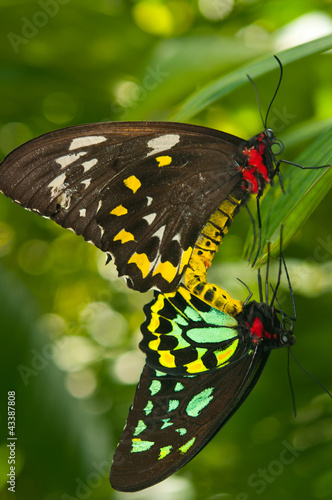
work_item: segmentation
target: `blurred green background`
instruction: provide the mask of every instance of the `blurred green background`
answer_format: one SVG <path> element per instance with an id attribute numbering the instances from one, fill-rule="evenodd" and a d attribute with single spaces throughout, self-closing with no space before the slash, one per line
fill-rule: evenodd
<path id="1" fill-rule="evenodd" d="M 293 419 L 285 349 L 273 352 L 259 383 L 246 402 L 208 446 L 179 473 L 150 490 L 137 494 L 124 494 L 111 490 L 107 472 L 131 402 L 144 359 L 138 348 L 143 305 L 152 297 L 129 291 L 111 264 L 106 267 L 104 255 L 79 237 L 25 210 L 0 196 L 0 302 L 1 354 L 0 373 L 2 394 L 0 406 L 1 438 L 0 454 L 1 498 L 22 500 L 139 499 L 206 500 L 267 498 L 272 500 L 301 498 L 326 499 L 332 498 L 332 402 L 320 387 L 290 362 L 299 416 Z M 1 0 L 0 131 L 1 158 L 24 141 L 51 130 L 75 124 L 106 120 L 167 119 L 175 116 L 249 138 L 262 128 L 253 87 L 244 79 L 247 66 L 264 60 L 262 76 L 255 79 L 264 116 L 280 75 L 272 55 L 325 36 L 321 49 L 332 48 L 332 1 L 178 0 L 94 0 L 49 0 L 31 1 Z M 332 269 L 331 196 L 327 194 L 285 251 L 296 299 L 298 318 L 294 329 L 298 340 L 292 351 L 305 368 L 331 390 L 331 325 Z M 319 42 L 308 56 L 302 47 L 286 67 L 283 83 L 271 111 L 269 123 L 286 144 L 285 159 L 292 160 L 318 136 L 331 127 L 332 105 L 331 78 L 331 53 L 320 53 Z M 210 280 L 226 287 L 235 297 L 245 299 L 246 291 L 234 278 L 239 277 L 255 290 L 256 275 L 245 263 L 243 250 L 250 223 L 244 210 L 235 220 L 209 275 Z M 16 493 L 7 492 L 8 450 L 6 446 L 7 392 L 16 390 L 17 459 Z M 244 81 L 194 114 L 196 108 L 187 97 L 215 80 L 237 72 Z M 290 313 L 289 295 L 285 286 L 279 299 Z M 331 141 L 323 141 L 322 157 L 331 157 Z"/>

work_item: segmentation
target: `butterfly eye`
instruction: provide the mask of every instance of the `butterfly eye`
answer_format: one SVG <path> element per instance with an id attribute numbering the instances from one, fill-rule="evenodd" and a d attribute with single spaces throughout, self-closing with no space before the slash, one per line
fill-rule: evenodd
<path id="1" fill-rule="evenodd" d="M 290 335 L 289 337 L 288 333 L 286 333 L 282 335 L 281 340 L 282 344 L 287 345 L 289 343 Z"/>
<path id="2" fill-rule="evenodd" d="M 271 128 L 267 128 L 265 131 L 265 134 L 269 141 L 274 142 L 275 139 L 275 135 L 272 129 Z"/>
<path id="3" fill-rule="evenodd" d="M 287 320 L 284 320 L 281 326 L 284 331 L 283 332 L 280 338 L 280 342 L 284 345 L 290 346 L 294 344 L 295 342 L 295 337 L 293 333 L 293 323 Z"/>

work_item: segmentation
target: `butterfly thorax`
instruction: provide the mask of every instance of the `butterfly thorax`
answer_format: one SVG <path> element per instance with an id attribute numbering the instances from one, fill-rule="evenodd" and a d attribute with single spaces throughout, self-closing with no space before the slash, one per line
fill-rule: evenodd
<path id="1" fill-rule="evenodd" d="M 248 141 L 248 146 L 243 150 L 243 154 L 247 157 L 248 163 L 241 169 L 244 182 L 243 184 L 243 188 L 250 193 L 261 194 L 268 183 L 273 183 L 273 178 L 275 173 L 274 160 L 274 155 L 272 151 L 271 146 L 275 143 L 276 139 L 272 130 L 270 129 L 265 130 Z"/>
<path id="2" fill-rule="evenodd" d="M 238 333 L 246 343 L 250 343 L 254 346 L 260 345 L 264 348 L 269 350 L 281 347 L 290 346 L 294 344 L 295 338 L 291 330 L 287 329 L 284 323 L 279 320 L 277 313 L 274 307 L 263 303 L 259 303 L 253 301 L 244 306 L 242 311 L 236 317 L 238 324 Z"/>

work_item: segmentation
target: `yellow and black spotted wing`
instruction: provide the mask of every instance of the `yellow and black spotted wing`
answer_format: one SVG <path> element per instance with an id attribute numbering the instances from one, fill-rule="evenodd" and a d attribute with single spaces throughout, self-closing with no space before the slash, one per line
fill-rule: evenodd
<path id="1" fill-rule="evenodd" d="M 228 134 L 200 126 L 161 122 L 112 122 L 77 126 L 55 131 L 32 140 L 16 149 L 3 160 L 0 167 L 0 189 L 4 194 L 23 206 L 55 221 L 63 227 L 70 228 L 106 252 L 113 258 L 119 274 L 127 278 L 129 286 L 140 291 L 155 288 L 165 292 L 174 290 L 189 260 L 192 250 L 201 230 L 220 204 L 236 189 L 243 199 L 250 192 L 260 192 L 274 174 L 270 135 L 261 133 L 249 142 Z"/>

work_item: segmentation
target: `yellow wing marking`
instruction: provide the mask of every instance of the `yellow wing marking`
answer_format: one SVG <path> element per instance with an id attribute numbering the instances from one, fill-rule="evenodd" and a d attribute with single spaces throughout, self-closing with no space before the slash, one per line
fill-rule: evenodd
<path id="1" fill-rule="evenodd" d="M 135 252 L 128 261 L 128 264 L 133 263 L 139 268 L 142 273 L 142 277 L 144 278 L 148 275 L 150 267 L 150 262 L 146 255 L 147 254 L 141 253 L 143 254 L 139 254 Z"/>
<path id="2" fill-rule="evenodd" d="M 170 283 L 175 277 L 177 273 L 177 268 L 172 264 L 168 261 L 159 264 L 155 269 L 153 273 L 153 276 L 160 273 L 164 279 Z"/>
<path id="3" fill-rule="evenodd" d="M 128 210 L 124 207 L 121 205 L 119 205 L 110 212 L 111 215 L 115 215 L 118 216 L 124 215 L 128 213 Z"/>
<path id="4" fill-rule="evenodd" d="M 183 253 L 181 262 L 179 270 L 180 275 L 181 274 L 184 268 L 188 263 L 190 259 L 192 251 L 192 247 L 188 247 Z"/>
<path id="5" fill-rule="evenodd" d="M 158 167 L 161 167 L 169 165 L 171 163 L 172 159 L 170 156 L 159 156 L 161 157 L 156 157 L 156 159 L 158 163 Z"/>
<path id="6" fill-rule="evenodd" d="M 165 367 L 171 368 L 175 368 L 176 366 L 175 361 L 175 357 L 168 351 L 158 351 L 159 355 L 160 355 L 159 360 L 160 364 Z"/>
<path id="7" fill-rule="evenodd" d="M 137 177 L 133 175 L 123 181 L 126 186 L 127 187 L 133 191 L 134 194 L 141 186 L 141 183 Z"/>
<path id="8" fill-rule="evenodd" d="M 158 349 L 160 342 L 160 336 L 158 336 L 158 338 L 154 340 L 149 342 L 149 347 L 151 350 L 158 351 Z"/>
<path id="9" fill-rule="evenodd" d="M 113 238 L 113 241 L 121 240 L 121 243 L 125 243 L 129 241 L 135 241 L 135 239 L 132 233 L 128 232 L 127 231 L 123 229 Z"/>
<path id="10" fill-rule="evenodd" d="M 239 339 L 236 339 L 227 349 L 219 352 L 218 355 L 216 352 L 217 364 L 218 367 L 224 364 L 225 364 L 225 362 L 229 360 L 236 350 L 236 349 L 238 345 Z"/>
<path id="11" fill-rule="evenodd" d="M 188 365 L 183 365 L 187 367 L 187 372 L 190 373 L 199 373 L 209 370 L 205 366 L 201 359 L 197 359 L 197 360 L 187 364 Z"/>

